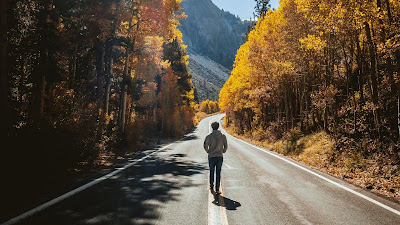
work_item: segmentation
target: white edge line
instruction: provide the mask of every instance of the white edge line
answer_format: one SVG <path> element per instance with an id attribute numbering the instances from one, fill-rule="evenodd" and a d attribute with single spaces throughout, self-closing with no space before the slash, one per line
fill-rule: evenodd
<path id="1" fill-rule="evenodd" d="M 266 150 L 257 146 L 237 138 L 231 135 L 229 136 L 231 136 L 237 140 L 242 142 L 255 148 L 263 152 L 267 153 L 292 165 L 309 173 L 326 181 L 336 186 L 345 190 L 362 198 L 383 208 L 395 214 L 400 216 L 400 211 L 399 211 L 388 206 L 371 198 L 353 190 L 343 185 L 329 179 L 306 168 L 295 163 L 285 158 L 273 153 Z"/>
<path id="2" fill-rule="evenodd" d="M 178 142 L 186 138 L 187 136 L 184 137 L 159 149 L 133 162 L 127 164 L 121 168 L 118 168 L 112 172 L 105 175 L 92 181 L 77 188 L 64 194 L 45 203 L 22 214 L 7 221 L 0 225 L 10 225 L 14 224 L 35 214 L 61 201 L 74 195 L 103 181 L 113 176 L 145 159 L 154 154 L 169 147 L 177 142 Z"/>
<path id="3" fill-rule="evenodd" d="M 231 169 L 233 168 L 226 163 L 224 162 L 222 163 L 229 168 L 226 169 Z"/>

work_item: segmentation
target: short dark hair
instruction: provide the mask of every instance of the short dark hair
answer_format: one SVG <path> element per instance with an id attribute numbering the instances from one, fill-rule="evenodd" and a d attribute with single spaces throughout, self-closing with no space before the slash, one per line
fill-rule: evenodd
<path id="1" fill-rule="evenodd" d="M 211 127 L 214 129 L 212 130 L 217 130 L 219 127 L 219 123 L 217 122 L 213 122 L 211 125 Z"/>

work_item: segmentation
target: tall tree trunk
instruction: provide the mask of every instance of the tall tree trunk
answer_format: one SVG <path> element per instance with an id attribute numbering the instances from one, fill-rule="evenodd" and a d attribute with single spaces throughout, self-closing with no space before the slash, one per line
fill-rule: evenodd
<path id="1" fill-rule="evenodd" d="M 393 20 L 391 12 L 390 2 L 389 0 L 385 0 L 386 5 L 387 9 L 387 13 L 388 19 L 390 25 L 392 24 Z"/>
<path id="2" fill-rule="evenodd" d="M 103 105 L 104 99 L 103 101 L 104 95 L 104 78 L 105 66 L 105 62 L 104 57 L 105 59 L 105 49 L 104 44 L 102 41 L 98 41 L 97 52 L 96 66 L 97 78 L 97 101 L 99 112 L 100 113 L 103 109 Z"/>
<path id="3" fill-rule="evenodd" d="M 42 37 L 39 44 L 40 52 L 38 68 L 36 70 L 33 75 L 34 85 L 32 107 L 34 120 L 37 122 L 43 119 L 44 114 L 45 96 L 46 83 L 46 79 L 48 75 L 49 65 L 49 51 L 48 47 L 50 42 L 51 28 L 52 20 L 51 22 L 51 17 L 50 13 L 53 8 L 53 0 L 48 0 L 44 5 L 43 18 L 42 16 L 41 22 L 43 27 L 41 31 L 43 36 Z"/>
<path id="4" fill-rule="evenodd" d="M 380 26 L 379 27 L 380 31 L 380 35 L 381 39 L 384 39 L 385 35 L 386 37 L 385 30 L 385 29 L 383 25 L 383 21 L 381 17 L 379 16 L 378 17 L 378 21 Z M 378 12 L 380 15 L 382 12 L 382 7 L 381 0 L 377 0 L 377 4 Z"/>
<path id="5" fill-rule="evenodd" d="M 289 103 L 287 89 L 285 89 L 284 92 L 284 99 L 286 118 L 285 117 L 286 122 L 285 120 L 286 126 L 286 130 L 289 130 L 289 119 L 290 115 L 289 108 Z"/>
<path id="6" fill-rule="evenodd" d="M 398 109 L 397 116 L 398 134 L 398 138 L 400 138 L 400 81 L 398 77 L 397 80 L 397 97 L 398 103 L 397 101 Z M 400 52 L 398 49 L 395 54 L 395 58 L 397 63 L 396 67 L 398 75 L 399 73 L 400 75 Z"/>
<path id="7" fill-rule="evenodd" d="M 105 107 L 105 114 L 109 115 L 109 103 L 111 87 L 111 80 L 113 72 L 114 61 L 113 54 L 113 44 L 114 38 L 117 32 L 117 24 L 119 24 L 117 20 L 117 18 L 115 18 L 114 22 L 114 26 L 111 37 L 107 40 L 106 48 L 107 54 L 106 52 L 107 58 L 107 63 L 105 81 L 106 82 L 105 87 L 105 103 L 104 101 Z M 118 8 L 120 7 L 122 0 L 118 1 Z"/>
<path id="8" fill-rule="evenodd" d="M 400 140 L 400 82 L 398 79 L 397 84 L 397 111 L 398 109 L 397 114 L 397 121 L 398 133 L 398 137 Z M 399 56 L 396 57 L 398 61 L 397 66 L 397 71 L 400 72 L 400 67 L 399 63 L 400 58 L 400 54 L 398 53 L 397 55 Z"/>
<path id="9" fill-rule="evenodd" d="M 295 92 L 295 100 L 293 114 L 293 122 L 292 127 L 298 122 L 299 114 L 300 116 L 299 112 L 301 111 L 300 108 L 300 86 L 299 77 L 296 77 L 296 80 L 294 84 L 295 86 L 294 90 Z"/>
<path id="10" fill-rule="evenodd" d="M 352 71 L 351 71 L 349 63 L 347 54 L 345 48 L 344 44 L 342 47 L 342 48 L 344 59 L 345 66 L 346 82 L 346 95 L 348 98 L 350 91 L 350 84 Z M 352 62 L 350 58 L 350 63 Z"/>
<path id="11" fill-rule="evenodd" d="M 327 109 L 326 102 L 324 99 L 325 103 L 325 106 L 323 112 L 323 127 L 325 132 L 328 132 L 327 121 L 328 120 L 327 115 Z"/>
<path id="12" fill-rule="evenodd" d="M 358 133 L 357 132 L 357 102 L 355 98 L 355 96 L 353 93 L 352 98 L 354 107 L 353 112 L 353 126 L 354 134 Z"/>
<path id="13" fill-rule="evenodd" d="M 386 59 L 386 66 L 388 74 L 389 82 L 391 86 L 391 91 L 394 95 L 397 93 L 395 81 L 393 72 L 393 68 L 391 56 L 389 55 Z M 386 31 L 385 26 L 381 17 L 378 17 L 379 26 L 380 32 L 380 39 L 381 43 L 385 43 L 386 41 Z M 387 0 L 386 4 L 387 6 L 387 12 L 388 16 L 389 26 L 391 25 L 391 19 L 390 4 Z M 381 0 L 377 0 L 377 5 L 379 14 L 382 14 L 382 7 Z"/>
<path id="14" fill-rule="evenodd" d="M 304 74 L 302 78 L 298 78 L 301 80 L 303 77 L 303 81 L 301 81 L 299 91 L 300 89 L 299 102 L 299 114 L 300 126 L 303 131 L 304 127 L 304 117 L 305 105 L 304 101 L 305 97 L 305 76 Z"/>
<path id="15" fill-rule="evenodd" d="M 127 83 L 129 67 L 129 55 L 130 57 L 129 48 L 129 44 L 126 49 L 126 53 L 125 64 L 124 68 L 122 85 L 121 92 L 121 99 L 120 114 L 121 124 L 121 128 L 123 132 L 125 131 L 125 127 L 126 109 L 127 91 L 128 86 Z"/>
<path id="16" fill-rule="evenodd" d="M 69 86 L 71 89 L 74 88 L 76 75 L 77 63 L 77 51 L 78 45 L 77 41 L 74 45 L 73 53 L 72 58 L 70 63 L 69 74 L 70 75 L 69 80 L 70 78 Z"/>
<path id="17" fill-rule="evenodd" d="M 105 112 L 108 116 L 109 114 L 109 101 L 110 97 L 111 83 L 111 79 L 113 71 L 113 60 L 112 56 L 110 56 L 108 65 L 108 69 L 106 79 L 105 96 Z"/>
<path id="18" fill-rule="evenodd" d="M 310 98 L 306 97 L 311 95 L 307 94 L 305 98 L 305 117 L 306 119 L 305 124 L 306 124 L 305 128 L 307 132 L 310 130 L 309 127 L 309 120 L 310 110 L 309 103 L 309 99 Z"/>
<path id="19" fill-rule="evenodd" d="M 93 80 L 95 76 L 95 62 L 94 64 L 95 54 L 94 56 L 93 52 L 89 52 L 87 60 L 87 69 L 86 74 L 87 78 L 85 79 L 89 80 Z M 79 96 L 81 96 L 81 94 L 85 93 L 86 90 L 84 86 L 86 85 L 80 85 L 78 91 L 79 89 Z"/>
<path id="20" fill-rule="evenodd" d="M 293 97 L 293 93 L 291 93 L 288 91 L 289 92 L 288 95 L 289 108 L 289 112 L 290 120 L 289 118 L 290 124 L 290 128 L 293 129 L 294 127 L 294 108 Z M 291 91 L 293 88 L 292 86 Z"/>
<path id="21" fill-rule="evenodd" d="M 394 85 L 395 88 L 392 89 L 397 92 L 397 135 L 399 139 L 400 137 L 400 81 L 397 77 L 397 85 Z M 390 0 L 385 0 L 387 10 L 387 14 L 389 25 L 390 26 L 392 26 L 393 20 L 393 18 L 391 12 Z M 394 55 L 394 60 L 396 62 L 397 70 L 397 74 L 399 74 L 400 72 L 400 52 L 396 51 Z M 392 61 L 390 56 L 389 55 L 387 64 L 390 64 L 390 67 L 388 69 L 389 76 L 393 78 L 392 78 L 394 82 L 392 83 L 396 83 L 394 78 L 393 75 L 394 66 L 392 65 Z"/>
<path id="22" fill-rule="evenodd" d="M 397 135 L 399 139 L 400 137 L 400 82 L 398 78 L 397 79 L 397 86 L 394 75 L 394 71 L 396 67 L 394 67 L 392 59 L 390 55 L 389 55 L 386 62 L 387 66 L 389 79 L 390 79 L 392 92 L 393 94 L 397 94 L 397 124 Z M 391 12 L 390 0 L 385 0 L 387 15 L 389 26 L 390 27 L 392 26 L 393 20 Z M 400 60 L 400 52 L 396 51 L 394 55 L 394 61 L 396 64 L 397 68 L 397 74 L 399 74 L 400 72 L 400 64 L 399 66 Z M 386 38 L 382 41 L 386 41 Z M 377 5 L 378 7 L 381 5 Z"/>
<path id="23" fill-rule="evenodd" d="M 7 132 L 8 128 L 9 119 L 8 117 L 9 113 L 8 92 L 9 88 L 8 81 L 7 58 L 8 53 L 7 51 L 8 39 L 7 35 L 8 31 L 7 20 L 7 0 L 0 0 L 0 130 L 0 134 L 4 137 Z"/>
<path id="24" fill-rule="evenodd" d="M 128 85 L 127 84 L 123 84 L 122 89 L 122 99 L 121 104 L 122 102 L 121 109 L 121 127 L 123 133 L 125 131 L 126 115 L 127 92 Z"/>
<path id="25" fill-rule="evenodd" d="M 380 128 L 380 123 L 379 118 L 380 118 L 379 114 L 378 101 L 378 93 L 377 74 L 377 70 L 376 53 L 373 41 L 372 40 L 371 32 L 370 27 L 368 22 L 364 22 L 368 45 L 369 49 L 370 63 L 371 67 L 370 70 L 371 90 L 372 99 L 374 107 L 373 109 L 375 126 L 379 134 Z"/>
<path id="26" fill-rule="evenodd" d="M 39 107 L 37 112 L 40 119 L 43 119 L 44 114 L 45 96 L 46 85 L 47 83 L 46 79 L 48 71 L 48 59 L 49 55 L 48 54 L 48 50 L 43 52 L 43 58 L 40 63 L 41 63 L 41 67 L 39 76 L 40 76 L 39 80 L 38 81 L 39 101 L 37 106 Z"/>
<path id="27" fill-rule="evenodd" d="M 325 92 L 324 101 L 323 118 L 323 128 L 326 133 L 328 130 L 327 124 L 328 122 L 328 114 L 327 109 L 328 107 L 326 99 L 327 97 L 327 87 L 329 86 L 330 82 L 330 64 L 329 66 L 330 61 L 329 57 L 330 57 L 329 51 L 329 47 L 326 47 L 324 53 L 324 61 L 325 65 L 324 78 L 324 82 Z"/>
<path id="28" fill-rule="evenodd" d="M 357 52 L 356 59 L 358 67 L 358 72 L 357 70 L 358 76 L 358 87 L 360 94 L 360 102 L 364 102 L 364 93 L 363 89 L 364 79 L 363 75 L 364 71 L 363 64 L 364 59 L 363 58 L 361 49 L 359 41 L 356 41 Z"/>

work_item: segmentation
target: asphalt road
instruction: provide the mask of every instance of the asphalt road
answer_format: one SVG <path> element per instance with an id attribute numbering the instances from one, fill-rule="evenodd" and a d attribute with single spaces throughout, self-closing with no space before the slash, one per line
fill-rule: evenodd
<path id="1" fill-rule="evenodd" d="M 130 160 L 130 164 L 117 169 L 112 173 L 104 176 L 83 187 L 73 191 L 8 223 L 13 224 L 50 224 L 54 225 L 63 224 L 125 224 L 197 224 L 351 224 L 400 224 L 400 205 L 325 174 L 266 150 L 254 146 L 228 135 L 228 150 L 224 157 L 224 163 L 222 171 L 222 196 L 212 195 L 208 190 L 208 166 L 207 155 L 203 148 L 204 137 L 210 132 L 209 125 L 211 121 L 219 121 L 224 115 L 217 115 L 203 120 L 192 134 L 187 135 L 184 139 L 156 149 L 151 149 Z"/>

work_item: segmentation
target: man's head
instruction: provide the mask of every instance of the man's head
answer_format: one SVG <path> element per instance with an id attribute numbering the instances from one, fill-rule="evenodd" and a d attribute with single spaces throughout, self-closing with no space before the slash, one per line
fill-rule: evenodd
<path id="1" fill-rule="evenodd" d="M 217 130 L 219 127 L 219 123 L 217 122 L 213 122 L 211 125 L 211 126 L 213 130 Z"/>

